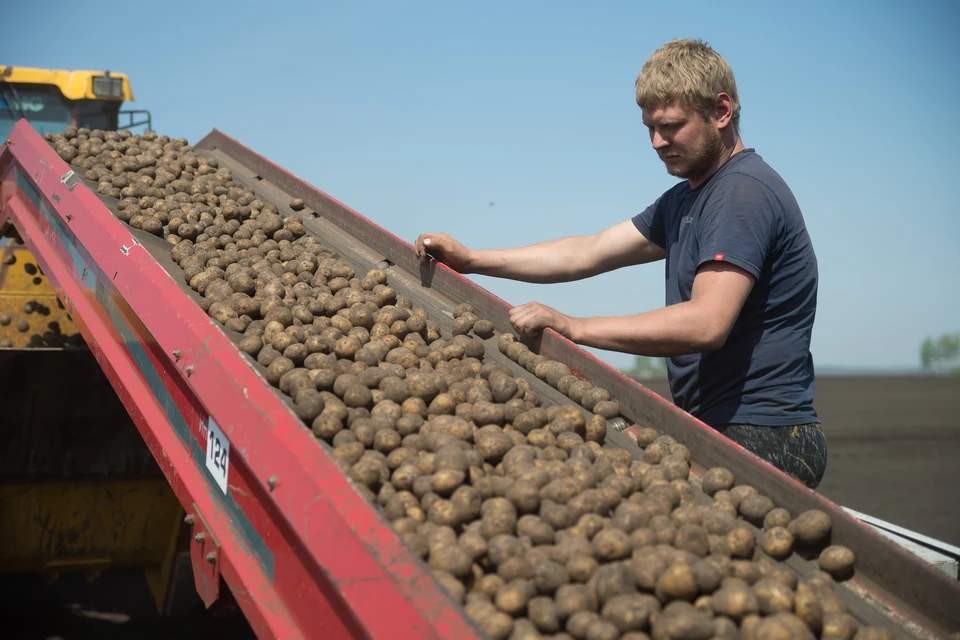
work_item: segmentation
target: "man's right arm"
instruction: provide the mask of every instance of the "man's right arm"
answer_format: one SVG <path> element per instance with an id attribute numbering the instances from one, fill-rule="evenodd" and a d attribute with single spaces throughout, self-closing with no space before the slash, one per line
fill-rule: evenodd
<path id="1" fill-rule="evenodd" d="M 627 266 L 651 262 L 665 258 L 665 250 L 642 235 L 630 219 L 595 234 L 584 236 L 574 236 L 551 240 L 524 247 L 507 249 L 471 250 L 444 234 L 424 233 L 416 240 L 416 251 L 422 260 L 432 257 L 462 273 L 471 273 L 535 283 L 555 283 L 579 280 Z"/>

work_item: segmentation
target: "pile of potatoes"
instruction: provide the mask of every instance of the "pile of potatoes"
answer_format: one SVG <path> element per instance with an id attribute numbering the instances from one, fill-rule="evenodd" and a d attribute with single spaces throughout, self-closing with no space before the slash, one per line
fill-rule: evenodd
<path id="1" fill-rule="evenodd" d="M 48 139 L 61 157 L 81 169 L 102 195 L 115 198 L 121 220 L 166 239 L 187 283 L 201 296 L 203 310 L 239 337 L 239 347 L 260 365 L 267 380 L 291 398 L 300 417 L 369 500 L 377 504 L 410 548 L 425 560 L 443 586 L 489 638 L 605 640 L 744 638 L 889 638 L 889 630 L 859 627 L 833 589 L 834 580 L 850 577 L 855 559 L 850 549 L 829 545 L 831 519 L 819 510 L 792 515 L 751 487 L 737 484 L 731 471 L 715 467 L 699 478 L 690 476 L 690 453 L 684 445 L 648 426 L 637 433 L 643 460 L 621 449 L 603 447 L 607 420 L 620 414 L 609 392 L 575 376 L 567 366 L 534 354 L 511 334 L 500 334 L 468 304 L 456 307 L 451 333 L 389 286 L 385 270 L 359 274 L 306 232 L 298 215 L 287 216 L 233 179 L 229 170 L 198 154 L 182 139 L 71 128 Z M 548 407 L 527 379 L 486 355 L 496 349 L 574 401 Z M 797 550 L 819 559 L 819 569 L 801 578 L 781 562 Z M 304 209 L 303 200 L 292 200 L 290 210 Z"/>

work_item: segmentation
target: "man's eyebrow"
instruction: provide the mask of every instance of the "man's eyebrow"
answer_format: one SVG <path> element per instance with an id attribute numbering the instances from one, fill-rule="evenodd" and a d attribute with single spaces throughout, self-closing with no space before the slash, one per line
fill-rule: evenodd
<path id="1" fill-rule="evenodd" d="M 679 118 L 681 119 L 672 119 L 656 123 L 656 125 L 665 126 L 676 126 L 681 125 L 686 122 L 686 119 Z M 643 124 L 649 128 L 655 125 L 644 121 Z"/>

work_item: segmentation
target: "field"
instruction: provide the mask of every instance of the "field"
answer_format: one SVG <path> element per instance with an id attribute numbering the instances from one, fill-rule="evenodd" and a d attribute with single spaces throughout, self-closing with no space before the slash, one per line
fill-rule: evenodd
<path id="1" fill-rule="evenodd" d="M 829 457 L 827 471 L 818 491 L 836 503 L 954 545 L 960 545 L 960 376 L 821 376 L 816 379 L 815 405 L 828 440 Z M 665 381 L 644 381 L 647 387 L 665 397 L 670 397 Z"/>

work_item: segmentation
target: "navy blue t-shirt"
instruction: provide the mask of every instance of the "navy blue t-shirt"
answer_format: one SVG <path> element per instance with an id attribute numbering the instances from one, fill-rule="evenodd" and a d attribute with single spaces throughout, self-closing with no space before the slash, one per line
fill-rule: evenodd
<path id="1" fill-rule="evenodd" d="M 773 426 L 805 424 L 819 421 L 813 407 L 814 369 L 809 347 L 816 309 L 818 274 L 816 257 L 797 201 L 781 177 L 751 148 L 732 156 L 715 174 L 693 191 L 686 180 L 676 185 L 632 221 L 647 239 L 666 249 L 666 305 L 689 301 L 698 266 L 711 261 L 724 261 L 745 269 L 757 279 L 724 345 L 718 351 L 667 358 L 670 387 L 676 405 L 708 424 L 739 423 Z"/>

